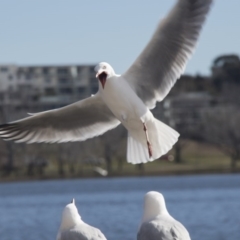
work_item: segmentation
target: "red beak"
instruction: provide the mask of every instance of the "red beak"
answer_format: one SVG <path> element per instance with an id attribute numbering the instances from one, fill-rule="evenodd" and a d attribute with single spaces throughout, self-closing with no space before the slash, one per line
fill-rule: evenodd
<path id="1" fill-rule="evenodd" d="M 102 85 L 103 88 L 103 90 L 107 79 L 107 74 L 104 72 L 102 72 L 102 73 L 98 75 L 98 78 Z"/>

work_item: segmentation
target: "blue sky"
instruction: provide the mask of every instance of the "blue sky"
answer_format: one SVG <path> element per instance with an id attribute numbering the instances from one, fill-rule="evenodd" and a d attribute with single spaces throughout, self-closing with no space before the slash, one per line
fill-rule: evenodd
<path id="1" fill-rule="evenodd" d="M 165 16 L 175 1 L 173 0 L 125 0 L 118 1 L 110 0 L 94 0 L 90 1 L 76 0 L 0 0 L 0 64 L 6 64 L 11 63 L 24 65 L 71 64 L 97 63 L 101 61 L 107 61 L 114 67 L 117 73 L 121 73 L 125 71 L 135 59 L 149 40 L 159 20 Z M 234 53 L 240 54 L 240 0 L 215 0 L 215 3 L 202 32 L 198 46 L 194 55 L 188 64 L 186 72 L 193 74 L 208 74 L 211 63 L 214 58 L 222 54 Z"/>

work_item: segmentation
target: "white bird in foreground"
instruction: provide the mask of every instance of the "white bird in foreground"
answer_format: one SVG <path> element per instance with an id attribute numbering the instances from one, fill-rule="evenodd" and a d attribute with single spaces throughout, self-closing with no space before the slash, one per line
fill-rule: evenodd
<path id="1" fill-rule="evenodd" d="M 158 192 L 151 191 L 146 194 L 144 200 L 144 212 L 141 225 L 137 235 L 137 240 L 191 240 L 188 232 L 184 226 L 179 222 L 172 217 L 168 212 L 166 207 L 164 198 L 162 194 Z"/>
<path id="2" fill-rule="evenodd" d="M 102 134 L 107 131 L 117 127 L 121 122 L 128 131 L 127 161 L 134 164 L 139 163 L 144 163 L 158 158 L 165 154 L 170 150 L 177 140 L 179 136 L 177 132 L 155 118 L 150 110 L 154 108 L 157 101 L 162 101 L 168 93 L 185 69 L 186 64 L 192 53 L 198 40 L 199 34 L 211 4 L 213 0 L 178 0 L 175 6 L 171 11 L 166 18 L 162 20 L 158 26 L 156 31 L 148 44 L 140 55 L 128 70 L 122 75 L 117 75 L 109 64 L 102 62 L 96 66 L 96 76 L 99 81 L 99 90 L 96 95 L 62 108 L 35 114 L 27 118 L 6 124 L 0 126 L 0 136 L 6 140 L 13 140 L 17 142 L 26 142 L 30 143 L 37 142 L 57 142 L 82 141 Z"/>
<path id="3" fill-rule="evenodd" d="M 62 219 L 59 231 L 58 232 L 56 240 L 106 240 L 105 236 L 103 234 L 100 230 L 89 225 L 83 222 L 79 214 L 75 204 L 75 200 L 73 198 L 72 202 L 65 207 L 62 214 Z"/>

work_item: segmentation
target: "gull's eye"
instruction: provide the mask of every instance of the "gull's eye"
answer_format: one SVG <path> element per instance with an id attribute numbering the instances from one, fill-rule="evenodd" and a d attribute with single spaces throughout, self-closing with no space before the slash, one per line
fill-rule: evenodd
<path id="1" fill-rule="evenodd" d="M 104 66 L 101 68 L 106 69 L 106 66 Z"/>

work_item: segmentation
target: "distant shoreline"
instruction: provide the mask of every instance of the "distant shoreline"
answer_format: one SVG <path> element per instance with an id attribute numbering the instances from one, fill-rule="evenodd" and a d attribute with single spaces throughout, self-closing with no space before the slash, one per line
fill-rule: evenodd
<path id="1" fill-rule="evenodd" d="M 70 175 L 63 177 L 56 176 L 52 176 L 32 177 L 22 177 L 16 178 L 12 177 L 0 178 L 0 184 L 3 183 L 25 182 L 36 181 L 60 180 L 82 179 L 86 179 L 103 178 L 107 179 L 108 178 L 114 178 L 135 177 L 139 177 L 170 176 L 174 176 L 195 175 L 201 175 L 214 174 L 212 175 L 219 174 L 240 174 L 240 170 L 238 167 L 237 169 L 233 171 L 229 169 L 208 169 L 190 170 L 174 171 L 152 172 L 153 173 L 145 172 L 139 172 L 128 174 L 130 173 L 122 173 L 118 174 L 114 173 L 111 175 L 105 177 L 98 175 L 94 173 L 82 176 L 68 176 Z"/>

